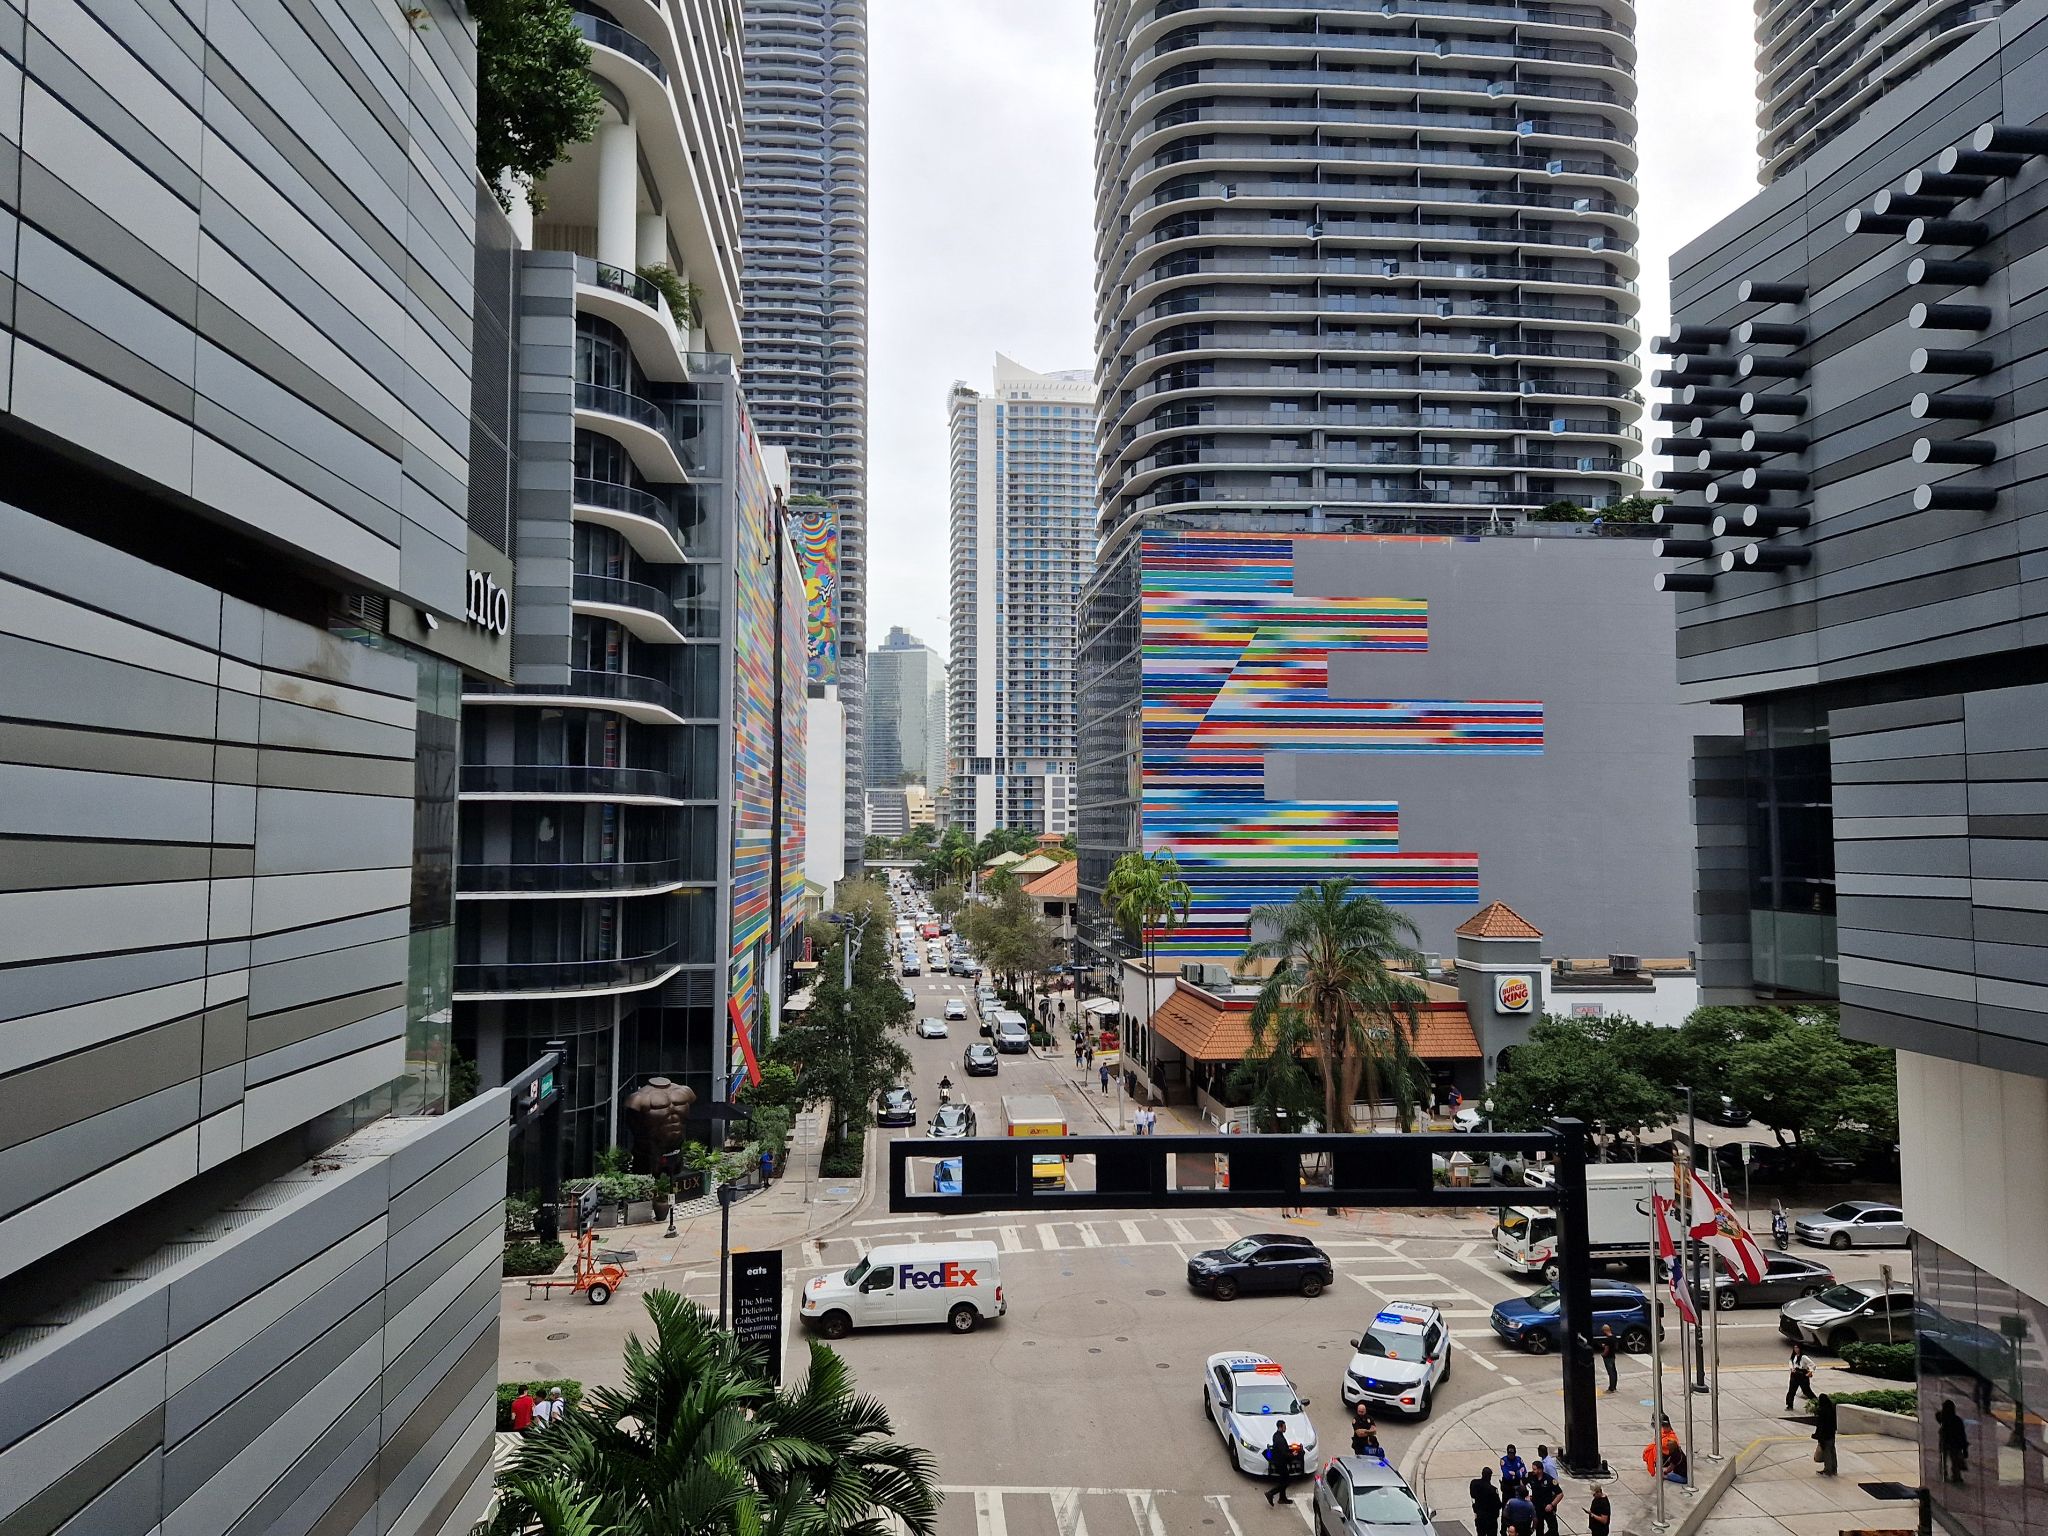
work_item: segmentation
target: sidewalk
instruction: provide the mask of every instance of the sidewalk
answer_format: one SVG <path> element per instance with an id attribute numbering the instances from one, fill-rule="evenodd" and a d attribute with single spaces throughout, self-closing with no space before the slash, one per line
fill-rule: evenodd
<path id="1" fill-rule="evenodd" d="M 1891 1480 L 1917 1487 L 1920 1475 L 1914 1442 L 1873 1434 L 1843 1434 L 1837 1440 L 1839 1475 L 1819 1477 L 1808 1416 L 1783 1413 L 1784 1373 L 1775 1368 L 1723 1370 L 1720 1462 L 1710 1459 L 1705 1396 L 1694 1397 L 1696 1446 L 1687 1446 L 1695 1479 L 1691 1489 L 1665 1484 L 1666 1531 L 1695 1536 L 1833 1536 L 1844 1530 L 1911 1530 L 1917 1508 L 1911 1501 L 1877 1500 L 1859 1484 Z M 1433 1504 L 1444 1520 L 1472 1529 L 1467 1486 L 1482 1466 L 1496 1465 L 1504 1446 L 1513 1442 L 1526 1460 L 1538 1444 L 1560 1445 L 1563 1437 L 1562 1390 L 1529 1388 L 1497 1390 L 1467 1404 L 1413 1442 L 1402 1468 L 1426 1504 Z M 1641 1457 L 1650 1439 L 1649 1374 L 1646 1357 L 1623 1357 L 1620 1392 L 1598 1397 L 1601 1448 L 1615 1475 L 1605 1481 L 1617 1532 L 1656 1536 L 1653 1487 Z M 1562 1529 L 1584 1533 L 1591 1482 L 1567 1476 Z M 1816 1390 L 1855 1390 L 1885 1384 L 1826 1366 L 1816 1374 Z M 1665 1412 L 1683 1434 L 1682 1376 L 1667 1357 Z"/>

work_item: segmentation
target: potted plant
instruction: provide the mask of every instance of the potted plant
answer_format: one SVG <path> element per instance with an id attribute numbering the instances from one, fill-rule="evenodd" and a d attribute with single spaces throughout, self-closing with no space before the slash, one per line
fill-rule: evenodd
<path id="1" fill-rule="evenodd" d="M 674 1182 L 668 1174 L 663 1173 L 655 1176 L 651 1201 L 654 1220 L 665 1220 L 673 1202 Z"/>

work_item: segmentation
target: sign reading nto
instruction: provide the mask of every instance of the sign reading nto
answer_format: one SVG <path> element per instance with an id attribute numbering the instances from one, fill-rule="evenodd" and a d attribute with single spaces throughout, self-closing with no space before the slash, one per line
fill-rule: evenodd
<path id="1" fill-rule="evenodd" d="M 486 573 L 471 569 L 466 572 L 467 622 L 492 634 L 502 636 L 508 633 L 511 625 L 512 603 L 510 590 Z"/>

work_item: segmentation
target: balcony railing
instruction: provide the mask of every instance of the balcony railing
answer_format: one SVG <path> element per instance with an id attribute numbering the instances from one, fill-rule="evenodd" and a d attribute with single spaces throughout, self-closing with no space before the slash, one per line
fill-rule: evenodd
<path id="1" fill-rule="evenodd" d="M 536 993 L 620 991 L 651 985 L 682 962 L 682 944 L 674 942 L 658 950 L 637 956 L 592 960 L 455 964 L 454 985 L 457 994 L 532 992 Z"/>
<path id="2" fill-rule="evenodd" d="M 1137 98 L 1138 103 L 1171 91 L 1218 84 L 1247 84 L 1267 88 L 1371 88 L 1485 95 L 1494 98 L 1537 98 L 1595 102 L 1633 110 L 1631 104 L 1612 88 L 1551 81 L 1506 81 L 1474 76 L 1380 70 L 1345 72 L 1315 70 L 1293 71 L 1264 68 L 1194 66 L 1170 71 L 1151 83 Z"/>
<path id="3" fill-rule="evenodd" d="M 1405 243 L 1420 241 L 1448 244 L 1487 244 L 1545 246 L 1600 252 L 1632 252 L 1634 243 L 1614 234 L 1587 235 L 1557 230 L 1527 230 L 1511 226 L 1428 224 L 1324 217 L 1321 240 L 1398 240 Z M 1221 219 L 1206 213 L 1184 228 L 1182 223 L 1162 224 L 1138 243 L 1141 249 L 1174 241 L 1244 235 L 1266 238 L 1308 238 L 1309 219 L 1274 215 L 1259 219 Z"/>
<path id="4" fill-rule="evenodd" d="M 460 785 L 463 794 L 623 796 L 682 799 L 676 779 L 668 772 L 652 769 L 560 764 L 469 764 L 461 768 Z"/>
<path id="5" fill-rule="evenodd" d="M 575 14 L 576 26 L 588 43 L 618 52 L 634 60 L 666 85 L 668 78 L 664 64 L 656 51 L 636 36 L 608 19 L 578 9 Z"/>
<path id="6" fill-rule="evenodd" d="M 544 697 L 592 698 L 643 704 L 661 708 L 680 715 L 685 712 L 681 702 L 667 683 L 655 678 L 636 674 L 608 672 L 591 669 L 572 669 L 568 684 L 515 684 L 509 689 L 495 690 L 487 699 L 505 695 Z"/>
<path id="7" fill-rule="evenodd" d="M 636 487 L 611 481 L 579 477 L 574 480 L 573 500 L 579 504 L 643 518 L 658 523 L 679 546 L 687 546 L 688 540 L 677 513 L 666 499 Z"/>
<path id="8" fill-rule="evenodd" d="M 1461 487 L 1377 487 L 1346 489 L 1326 486 L 1321 488 L 1225 487 L 1161 488 L 1138 504 L 1152 507 L 1241 503 L 1312 504 L 1325 506 L 1435 504 L 1499 507 L 1538 507 L 1562 501 L 1588 508 L 1595 506 L 1593 499 L 1547 491 Z"/>
<path id="9" fill-rule="evenodd" d="M 1347 33 L 1261 31 L 1214 26 L 1198 29 L 1190 39 L 1172 35 L 1155 46 L 1151 56 L 1159 58 L 1196 49 L 1219 47 L 1308 50 L 1320 53 L 1365 52 L 1402 53 L 1427 57 L 1472 56 L 1520 61 L 1563 63 L 1587 67 L 1620 68 L 1618 57 L 1605 48 L 1578 48 L 1515 42 L 1491 42 L 1465 37 L 1401 36 L 1385 37 Z"/>
<path id="10" fill-rule="evenodd" d="M 1419 15 L 1592 29 L 1630 36 L 1630 28 L 1617 17 L 1592 9 L 1534 4 L 1470 4 L 1449 0 L 1318 0 L 1318 10 L 1395 17 Z M 1160 0 L 1151 10 L 1152 17 L 1165 17 L 1201 8 L 1300 10 L 1300 0 Z"/>
<path id="11" fill-rule="evenodd" d="M 1422 127 L 1441 131 L 1460 130 L 1576 138 L 1621 142 L 1629 137 L 1609 124 L 1569 124 L 1519 119 L 1509 114 L 1439 114 L 1386 110 L 1352 110 L 1335 107 L 1288 107 L 1246 102 L 1242 104 L 1200 106 L 1183 104 L 1162 110 L 1137 137 L 1197 122 L 1312 122 L 1331 127 L 1352 126 L 1399 128 Z"/>
<path id="12" fill-rule="evenodd" d="M 1195 186 L 1162 188 L 1149 200 L 1154 208 L 1177 202 L 1200 200 L 1269 199 L 1308 199 L 1327 204 L 1430 202 L 1492 207 L 1544 209 L 1582 214 L 1608 214 L 1634 222 L 1635 210 L 1607 197 L 1556 195 L 1505 188 L 1459 188 L 1434 185 L 1382 186 L 1316 181 L 1284 182 L 1235 182 L 1207 181 Z"/>
<path id="13" fill-rule="evenodd" d="M 679 607 L 675 600 L 653 585 L 621 578 L 576 572 L 573 577 L 572 597 L 575 601 L 629 608 L 656 616 L 680 631 L 683 627 Z"/>
<path id="14" fill-rule="evenodd" d="M 595 895 L 670 885 L 679 882 L 684 865 L 682 859 L 668 858 L 655 860 L 578 863 L 464 863 L 456 868 L 457 893 L 520 895 L 546 894 Z"/>
<path id="15" fill-rule="evenodd" d="M 579 258 L 577 262 L 579 279 L 624 295 L 658 313 L 664 310 L 664 301 L 659 289 L 649 280 L 636 273 L 606 263 Z"/>

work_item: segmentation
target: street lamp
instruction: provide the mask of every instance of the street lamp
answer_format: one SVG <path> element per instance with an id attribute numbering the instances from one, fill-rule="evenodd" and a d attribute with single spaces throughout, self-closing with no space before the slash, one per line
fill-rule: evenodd
<path id="1" fill-rule="evenodd" d="M 842 913 L 836 912 L 825 914 L 826 920 L 842 928 L 845 932 L 847 942 L 843 951 L 843 986 L 850 995 L 853 988 L 854 962 L 859 952 L 866 927 L 873 914 L 864 915 L 857 923 Z"/>

